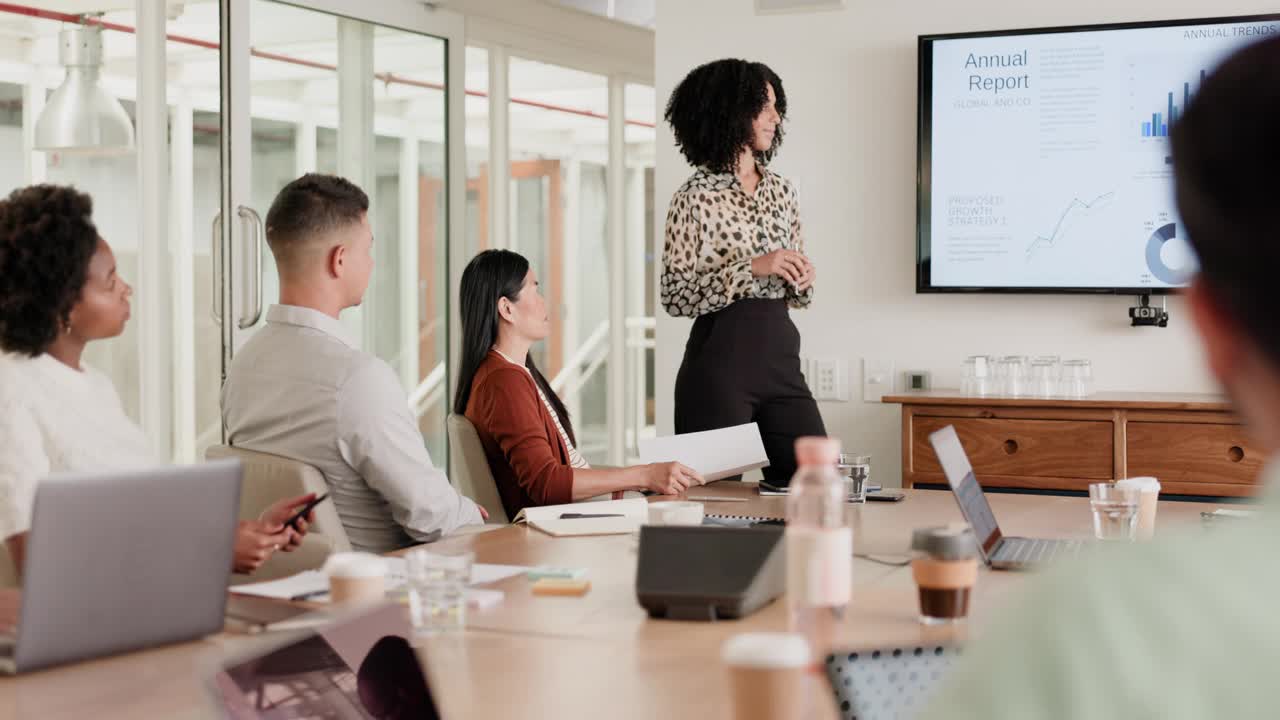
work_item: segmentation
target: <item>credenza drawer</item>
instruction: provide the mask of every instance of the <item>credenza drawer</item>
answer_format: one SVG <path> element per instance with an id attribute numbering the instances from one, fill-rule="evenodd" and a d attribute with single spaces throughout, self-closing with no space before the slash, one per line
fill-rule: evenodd
<path id="1" fill-rule="evenodd" d="M 1264 460 L 1263 453 L 1248 443 L 1243 426 L 1228 424 L 1156 423 L 1131 421 L 1127 425 L 1127 467 L 1129 476 L 1153 476 L 1165 483 L 1215 483 L 1250 484 L 1256 482 Z"/>
<path id="2" fill-rule="evenodd" d="M 1114 458 L 1113 423 L 1098 421 L 989 419 L 917 416 L 912 419 L 913 473 L 941 473 L 941 467 L 928 440 L 928 435 L 948 425 L 953 425 L 979 479 L 994 475 L 1057 478 L 1108 479 L 1113 478 Z"/>

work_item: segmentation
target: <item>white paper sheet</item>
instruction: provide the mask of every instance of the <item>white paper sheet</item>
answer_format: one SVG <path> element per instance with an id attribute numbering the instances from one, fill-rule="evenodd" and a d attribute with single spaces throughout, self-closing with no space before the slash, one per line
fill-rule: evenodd
<path id="1" fill-rule="evenodd" d="M 708 483 L 764 467 L 769 464 L 758 427 L 754 422 L 742 425 L 708 431 L 639 440 L 639 452 L 642 463 L 679 462 L 699 472 Z"/>
<path id="2" fill-rule="evenodd" d="M 323 602 L 327 600 L 328 578 L 322 571 L 310 570 L 276 580 L 232 586 L 229 590 L 239 594 L 287 600 L 301 596 L 320 593 L 306 599 Z M 470 585 L 484 585 L 527 573 L 531 568 L 527 566 L 484 564 L 473 564 Z M 394 590 L 403 586 L 406 580 L 406 561 L 401 557 L 387 557 L 387 590 Z"/>
<path id="3" fill-rule="evenodd" d="M 230 591 L 239 594 L 278 599 L 289 599 L 310 593 L 328 591 L 328 580 L 325 574 L 317 570 L 309 570 L 290 576 L 271 581 L 243 584 L 230 587 Z"/>

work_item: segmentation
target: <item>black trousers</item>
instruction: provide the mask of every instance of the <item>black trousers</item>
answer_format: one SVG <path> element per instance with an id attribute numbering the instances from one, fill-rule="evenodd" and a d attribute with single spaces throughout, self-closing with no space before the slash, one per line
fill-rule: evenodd
<path id="1" fill-rule="evenodd" d="M 766 483 L 786 487 L 796 470 L 794 442 L 797 437 L 826 435 L 821 415 L 800 370 L 799 354 L 800 338 L 784 300 L 742 299 L 722 310 L 696 318 L 675 383 L 675 430 L 677 434 L 716 429 L 752 422 L 758 423 L 770 465 L 762 470 Z"/>

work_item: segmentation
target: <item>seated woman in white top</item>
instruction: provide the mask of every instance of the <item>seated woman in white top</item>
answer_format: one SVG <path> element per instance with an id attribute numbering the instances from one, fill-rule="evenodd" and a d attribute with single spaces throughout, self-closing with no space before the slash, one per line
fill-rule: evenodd
<path id="1" fill-rule="evenodd" d="M 0 361 L 0 532 L 21 574 L 25 537 L 29 529 L 36 484 L 49 473 L 152 466 L 160 463 L 141 430 L 127 417 L 109 378 L 80 361 L 87 342 L 120 336 L 129 317 L 132 288 L 117 273 L 114 255 L 91 221 L 92 199 L 69 187 L 39 185 L 16 190 L 0 203 L 0 348 L 5 354 Z M 283 526 L 297 508 L 314 498 L 308 495 L 280 500 L 265 511 L 259 521 L 240 521 L 235 538 L 234 571 L 255 571 L 276 549 L 296 549 L 308 525 L 301 519 L 296 528 Z M 157 538 L 157 550 L 163 551 L 163 538 Z"/>

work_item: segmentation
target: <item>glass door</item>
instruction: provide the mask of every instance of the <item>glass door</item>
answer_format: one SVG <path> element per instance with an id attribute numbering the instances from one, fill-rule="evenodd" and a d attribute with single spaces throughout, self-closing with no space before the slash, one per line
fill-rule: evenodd
<path id="1" fill-rule="evenodd" d="M 266 241 L 264 221 L 275 194 L 289 181 L 309 171 L 341 175 L 361 187 L 369 196 L 376 268 L 362 306 L 345 310 L 341 318 L 362 348 L 386 360 L 399 373 L 435 461 L 443 464 L 446 450 L 445 420 L 448 410 L 449 233 L 451 212 L 449 107 L 462 101 L 449 96 L 450 43 L 461 45 L 461 23 L 454 15 L 405 0 L 361 4 L 311 0 L 304 6 L 267 0 L 223 0 L 222 202 L 210 222 L 216 228 L 214 285 L 220 295 L 220 366 L 223 376 L 235 352 L 265 323 L 265 312 L 278 298 L 276 269 Z"/>

